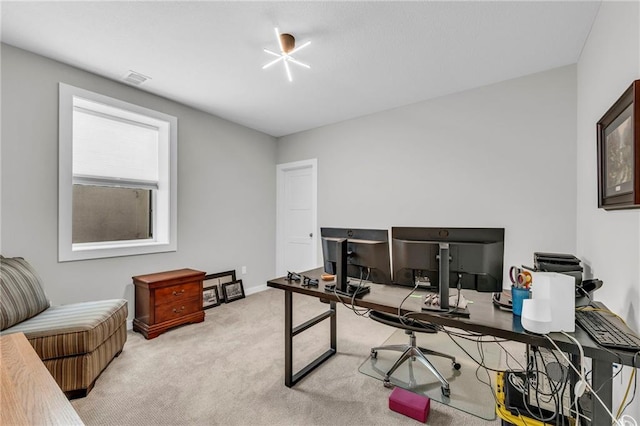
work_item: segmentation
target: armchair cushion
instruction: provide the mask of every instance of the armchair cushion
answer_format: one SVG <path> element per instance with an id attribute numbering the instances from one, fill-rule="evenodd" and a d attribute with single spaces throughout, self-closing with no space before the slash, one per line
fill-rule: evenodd
<path id="1" fill-rule="evenodd" d="M 7 329 L 5 333 L 23 332 L 41 359 L 46 360 L 86 354 L 94 351 L 120 328 L 126 321 L 128 313 L 127 308 L 127 301 L 122 299 L 83 302 L 65 305 L 53 306 L 35 317 Z"/>
<path id="2" fill-rule="evenodd" d="M 0 260 L 0 292 L 1 296 L 0 311 L 0 330 L 4 330 L 16 324 L 34 316 L 48 308 L 50 304 L 42 287 L 40 278 L 28 262 L 22 258 L 6 258 L 2 257 Z"/>

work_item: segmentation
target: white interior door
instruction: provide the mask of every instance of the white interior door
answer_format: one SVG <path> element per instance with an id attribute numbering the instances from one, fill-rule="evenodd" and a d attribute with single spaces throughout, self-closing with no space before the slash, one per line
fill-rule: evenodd
<path id="1" fill-rule="evenodd" d="M 277 276 L 286 275 L 287 271 L 300 272 L 317 267 L 317 160 L 313 159 L 277 165 L 277 225 L 276 272 Z"/>

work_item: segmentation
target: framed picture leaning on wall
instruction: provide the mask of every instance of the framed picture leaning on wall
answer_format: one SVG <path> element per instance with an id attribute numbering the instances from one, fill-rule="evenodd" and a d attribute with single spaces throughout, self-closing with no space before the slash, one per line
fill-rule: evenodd
<path id="1" fill-rule="evenodd" d="M 640 208 L 640 80 L 636 80 L 631 85 L 604 115 L 597 124 L 597 153 L 598 175 L 598 207 L 608 210 L 617 209 Z"/>
<path id="2" fill-rule="evenodd" d="M 245 297 L 245 295 L 242 280 L 238 280 L 230 283 L 226 283 L 222 285 L 225 302 L 228 303 Z"/>
<path id="3" fill-rule="evenodd" d="M 218 287 L 215 285 L 211 285 L 213 286 L 203 288 L 203 309 L 209 309 L 220 305 L 221 303 L 219 296 Z"/>
<path id="4" fill-rule="evenodd" d="M 235 270 L 231 270 L 222 272 L 209 274 L 205 275 L 203 283 L 203 291 L 208 288 L 216 285 L 218 296 L 223 303 L 225 301 L 224 297 L 222 285 L 228 283 L 236 281 L 236 274 Z"/>

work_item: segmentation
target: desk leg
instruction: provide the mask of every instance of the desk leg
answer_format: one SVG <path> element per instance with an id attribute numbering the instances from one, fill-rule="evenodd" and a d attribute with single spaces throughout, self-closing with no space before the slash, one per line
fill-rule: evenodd
<path id="1" fill-rule="evenodd" d="M 292 380 L 293 376 L 293 356 L 292 352 L 293 348 L 293 338 L 292 311 L 293 307 L 292 296 L 292 292 L 288 291 L 285 291 L 285 384 L 288 388 L 293 386 Z"/>
<path id="2" fill-rule="evenodd" d="M 609 411 L 612 411 L 612 378 L 613 370 L 611 362 L 601 361 L 594 359 L 592 361 L 592 379 L 593 389 L 598 391 L 598 395 L 602 401 L 606 404 Z M 591 425 L 611 425 L 612 419 L 605 409 L 593 395 L 591 404 L 592 420 Z"/>
<path id="3" fill-rule="evenodd" d="M 337 352 L 337 334 L 336 303 L 331 301 L 329 310 L 295 327 L 293 325 L 293 293 L 290 291 L 285 291 L 285 386 L 291 387 L 313 370 Z M 324 353 L 303 368 L 298 373 L 293 374 L 293 337 L 317 324 L 327 318 L 330 318 L 330 348 Z"/>
<path id="4" fill-rule="evenodd" d="M 336 301 L 330 301 L 330 310 L 334 313 L 330 318 L 330 347 L 334 354 L 337 350 L 337 316 Z"/>

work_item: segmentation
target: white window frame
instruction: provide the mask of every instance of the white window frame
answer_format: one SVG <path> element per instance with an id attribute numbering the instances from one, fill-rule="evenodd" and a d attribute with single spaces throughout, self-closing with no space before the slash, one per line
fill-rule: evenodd
<path id="1" fill-rule="evenodd" d="M 59 82 L 59 171 L 58 258 L 59 262 L 176 251 L 177 247 L 177 118 L 172 116 Z M 88 243 L 72 243 L 72 233 L 73 157 L 73 118 L 74 98 L 87 100 L 123 110 L 136 115 L 139 120 L 141 115 L 151 125 L 158 126 L 161 130 L 159 162 L 161 163 L 158 187 L 152 198 L 153 208 L 153 235 L 152 239 Z"/>

